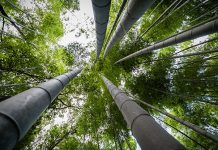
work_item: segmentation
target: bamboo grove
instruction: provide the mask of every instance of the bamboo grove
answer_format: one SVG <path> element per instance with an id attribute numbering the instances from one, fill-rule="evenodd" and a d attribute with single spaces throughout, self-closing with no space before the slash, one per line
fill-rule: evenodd
<path id="1" fill-rule="evenodd" d="M 20 0 L 1 0 L 0 5 L 0 82 L 0 149 L 44 149 L 48 150 L 59 149 L 105 150 L 166 149 L 207 149 L 214 150 L 218 148 L 218 84 L 218 33 L 218 5 L 217 0 L 91 0 L 89 9 L 93 9 L 93 18 L 87 17 L 81 23 L 68 25 L 72 16 L 79 21 L 76 15 L 82 8 L 83 0 Z M 68 33 L 74 34 L 76 38 L 85 37 L 88 42 L 84 44 L 74 41 L 64 46 L 60 44 L 60 39 Z"/>

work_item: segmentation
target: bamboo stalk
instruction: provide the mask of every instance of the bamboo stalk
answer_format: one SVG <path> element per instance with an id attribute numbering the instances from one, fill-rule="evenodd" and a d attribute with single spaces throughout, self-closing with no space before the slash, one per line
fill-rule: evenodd
<path id="1" fill-rule="evenodd" d="M 1 149 L 12 149 L 18 141 L 22 139 L 24 136 L 41 114 L 54 100 L 63 89 L 70 81 L 73 78 L 78 75 L 81 71 L 81 69 L 77 69 L 77 70 L 66 73 L 61 75 L 46 82 L 42 83 L 36 87 L 30 89 L 16 95 L 8 99 L 1 102 L 0 103 L 0 145 Z"/>
<path id="2" fill-rule="evenodd" d="M 112 32 L 113 32 L 118 21 L 121 15 L 126 4 L 127 0 L 123 0 L 121 5 L 119 11 L 116 16 L 117 16 L 114 22 L 110 31 L 109 32 L 108 37 L 105 43 L 106 44 L 107 44 L 109 39 L 111 36 Z"/>
<path id="3" fill-rule="evenodd" d="M 96 62 L 98 58 L 99 58 L 104 41 L 107 27 L 108 22 L 109 18 L 109 14 L 111 2 L 111 0 L 100 0 L 102 1 L 96 0 L 92 0 L 92 4 L 93 8 L 96 30 L 96 40 L 97 38 L 96 47 L 97 50 L 96 55 Z"/>
<path id="4" fill-rule="evenodd" d="M 131 54 L 121 59 L 114 63 L 117 64 L 121 62 L 129 59 L 135 57 L 139 56 L 152 51 L 163 48 L 173 45 L 190 40 L 206 35 L 212 34 L 213 33 L 218 32 L 218 19 L 214 19 L 216 20 L 213 20 L 204 24 L 179 33 L 168 38 L 163 40 L 163 41 L 158 42 L 148 47 Z"/>
<path id="5" fill-rule="evenodd" d="M 161 150 L 176 149 L 185 149 L 182 145 L 157 124 L 153 118 L 141 107 L 137 104 L 131 99 L 123 92 L 119 89 L 111 82 L 106 78 L 102 76 L 102 78 L 105 84 L 111 95 L 115 101 L 115 102 L 125 119 L 129 128 L 132 130 L 133 134 L 137 140 L 137 141 L 142 149 L 149 149 L 156 150 L 163 149 Z"/>
<path id="6" fill-rule="evenodd" d="M 165 58 L 157 59 L 152 60 L 151 62 L 158 61 L 166 60 L 179 58 L 188 57 L 202 55 L 214 53 L 218 52 L 218 48 L 216 48 L 212 50 L 198 52 L 186 54 L 182 55 L 169 57 Z M 148 62 L 146 61 L 142 63 Z"/>
<path id="7" fill-rule="evenodd" d="M 148 28 L 148 29 L 143 32 L 139 37 L 140 39 L 142 37 L 152 29 L 158 22 L 159 21 L 161 20 L 163 16 L 167 14 L 170 10 L 171 9 L 175 6 L 176 8 L 177 4 L 178 4 L 183 0 L 176 0 L 161 14 Z"/>
<path id="8" fill-rule="evenodd" d="M 105 49 L 104 55 L 103 58 L 105 58 L 108 52 L 112 47 L 115 44 L 123 38 L 125 34 L 129 31 L 132 26 L 144 13 L 149 7 L 153 4 L 154 0 L 129 0 L 128 3 L 127 8 L 126 6 L 125 12 L 122 17 L 115 31 Z"/>

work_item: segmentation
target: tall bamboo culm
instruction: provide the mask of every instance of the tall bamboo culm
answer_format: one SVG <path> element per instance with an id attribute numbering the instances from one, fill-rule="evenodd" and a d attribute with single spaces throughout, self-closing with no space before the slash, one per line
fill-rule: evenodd
<path id="1" fill-rule="evenodd" d="M 19 140 L 21 140 L 31 127 L 35 123 L 42 113 L 53 101 L 63 89 L 70 81 L 70 80 L 78 75 L 81 71 L 81 69 L 77 69 L 77 70 L 66 73 L 56 77 L 46 82 L 42 83 L 35 87 L 18 94 L 10 98 L 0 102 L 0 149 L 5 150 L 11 150 Z"/>
<path id="2" fill-rule="evenodd" d="M 127 123 L 128 128 L 130 128 L 133 134 L 141 148 L 142 149 L 162 150 L 177 149 L 181 149 L 179 150 L 185 149 L 182 145 L 162 128 L 148 113 L 130 98 L 122 91 L 116 87 L 113 83 L 103 76 L 102 77 L 102 78 L 106 86 L 122 114 L 124 118 Z"/>

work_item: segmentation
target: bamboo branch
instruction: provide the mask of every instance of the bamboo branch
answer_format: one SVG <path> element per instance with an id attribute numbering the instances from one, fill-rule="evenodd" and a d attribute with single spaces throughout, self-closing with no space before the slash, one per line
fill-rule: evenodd
<path id="1" fill-rule="evenodd" d="M 8 96 L 0 95 L 0 102 L 5 100 L 11 97 L 12 96 Z"/>
<path id="2" fill-rule="evenodd" d="M 0 32 L 2 32 L 6 35 L 10 37 L 12 37 L 18 39 L 31 45 L 35 48 L 37 47 L 32 43 L 24 39 L 19 37 L 6 32 L 2 30 L 0 30 Z"/>
<path id="3" fill-rule="evenodd" d="M 0 3 L 0 11 L 2 14 L 4 16 L 8 18 L 9 18 L 9 20 L 11 23 L 17 30 L 22 36 L 23 37 L 25 37 L 23 33 L 19 27 L 18 27 L 14 21 L 12 21 L 12 20 L 7 14 L 4 9 L 2 5 Z"/>
<path id="4" fill-rule="evenodd" d="M 207 103 L 214 105 L 218 105 L 218 103 L 217 103 L 213 101 L 214 102 L 210 101 L 206 101 L 198 98 L 197 95 L 191 95 L 179 94 L 171 92 L 169 92 L 171 93 L 167 92 L 153 88 L 150 89 L 163 93 L 168 95 L 172 95 L 182 98 L 197 98 L 198 100 L 199 101 Z M 204 96 L 209 97 L 213 97 L 213 95 L 199 95 L 203 97 Z"/>
<path id="5" fill-rule="evenodd" d="M 74 132 L 70 131 L 65 133 L 61 138 L 57 139 L 57 141 L 52 145 L 48 147 L 48 150 L 52 150 L 61 142 L 65 139 L 71 134 L 77 133 L 76 132 L 76 130 L 72 131 Z"/>
<path id="6" fill-rule="evenodd" d="M 29 18 L 30 16 L 30 18 L 35 20 L 39 22 L 39 20 L 37 20 L 37 19 L 33 17 L 29 14 L 16 6 L 15 4 L 8 0 L 5 0 L 6 2 L 14 8 L 18 10 L 24 14 Z"/>
<path id="7" fill-rule="evenodd" d="M 11 68 L 12 69 L 6 68 L 0 68 L 0 70 L 7 71 L 8 72 L 12 72 L 25 75 L 30 77 L 33 78 L 37 78 L 37 79 L 41 80 L 44 79 L 42 80 L 47 79 L 52 79 L 52 77 L 43 77 L 36 75 L 31 74 L 26 72 L 22 70 L 19 70 Z"/>
<path id="8" fill-rule="evenodd" d="M 4 17 L 2 21 L 2 25 L 1 38 L 1 42 L 3 42 L 3 34 L 5 22 Z"/>
<path id="9" fill-rule="evenodd" d="M 19 83 L 15 84 L 0 84 L 0 88 L 3 87 L 4 88 L 8 88 L 18 86 L 26 86 L 30 84 L 31 83 Z"/>
<path id="10" fill-rule="evenodd" d="M 64 103 L 61 99 L 57 98 L 57 100 L 59 100 L 62 104 L 63 105 L 67 107 L 58 107 L 60 108 L 55 107 L 54 109 L 65 109 L 70 108 L 83 109 L 80 107 L 72 105 L 68 105 Z"/>

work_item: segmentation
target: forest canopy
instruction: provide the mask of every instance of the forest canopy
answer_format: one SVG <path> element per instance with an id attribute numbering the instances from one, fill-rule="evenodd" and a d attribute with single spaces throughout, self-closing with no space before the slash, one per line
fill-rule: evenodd
<path id="1" fill-rule="evenodd" d="M 102 149 L 106 150 L 121 149 L 127 150 L 141 149 L 132 132 L 128 127 L 122 113 L 121 113 L 102 78 L 103 75 L 154 118 L 156 122 L 177 140 L 188 149 L 209 149 L 214 150 L 218 148 L 218 144 L 213 140 L 167 115 L 167 113 L 177 117 L 184 122 L 188 122 L 216 138 L 218 134 L 218 54 L 217 45 L 218 37 L 217 30 L 213 33 L 186 40 L 167 46 L 155 49 L 146 51 L 142 54 L 120 61 L 122 59 L 165 40 L 215 20 L 217 25 L 218 4 L 216 0 L 156 0 L 134 21 L 127 31 L 128 25 L 120 26 L 125 17 L 125 10 L 131 1 L 121 0 L 111 0 L 105 13 L 108 18 L 103 18 L 103 22 L 99 23 L 96 19 L 102 18 L 93 9 L 97 6 L 93 4 L 94 0 L 88 2 L 84 0 L 1 0 L 0 6 L 0 104 L 12 97 L 31 88 L 35 87 L 40 83 L 48 81 L 57 76 L 82 67 L 82 72 L 72 79 L 42 114 L 23 138 L 16 144 L 15 149 L 55 149 L 66 150 L 70 149 L 97 150 Z M 119 28 L 124 32 L 119 35 Z M 88 14 L 91 9 L 94 13 Z M 106 20 L 106 24 L 102 23 Z"/>

